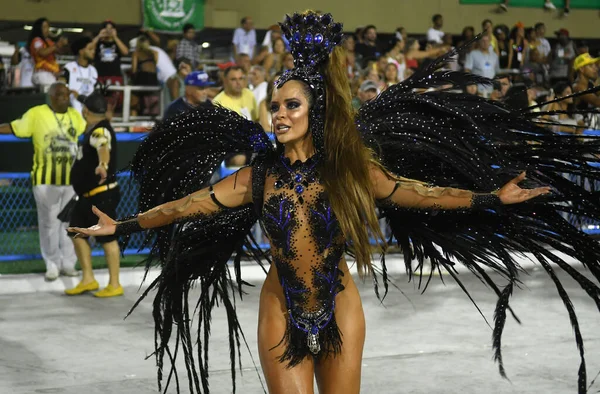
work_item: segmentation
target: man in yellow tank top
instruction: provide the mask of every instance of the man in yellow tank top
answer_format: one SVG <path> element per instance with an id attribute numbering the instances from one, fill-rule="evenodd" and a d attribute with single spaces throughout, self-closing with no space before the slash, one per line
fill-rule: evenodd
<path id="1" fill-rule="evenodd" d="M 49 103 L 31 108 L 20 118 L 8 124 L 0 124 L 0 134 L 13 134 L 19 138 L 31 138 L 34 148 L 34 152 L 31 178 L 37 210 L 41 253 L 46 265 L 46 280 L 55 280 L 60 272 L 69 276 L 77 275 L 75 268 L 76 258 L 73 245 L 66 232 L 66 225 L 56 217 L 74 195 L 70 177 L 70 170 L 77 152 L 77 138 L 85 131 L 85 121 L 79 113 L 69 105 L 69 90 L 64 83 L 55 83 L 49 88 Z"/>

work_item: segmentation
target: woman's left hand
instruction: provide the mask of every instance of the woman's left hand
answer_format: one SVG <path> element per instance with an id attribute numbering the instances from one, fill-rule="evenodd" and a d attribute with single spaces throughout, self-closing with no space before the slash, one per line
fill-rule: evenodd
<path id="1" fill-rule="evenodd" d="M 522 189 L 517 185 L 526 178 L 526 172 L 524 172 L 507 183 L 496 193 L 504 205 L 521 203 L 534 198 L 538 196 L 551 193 L 550 187 L 540 187 L 532 189 Z"/>

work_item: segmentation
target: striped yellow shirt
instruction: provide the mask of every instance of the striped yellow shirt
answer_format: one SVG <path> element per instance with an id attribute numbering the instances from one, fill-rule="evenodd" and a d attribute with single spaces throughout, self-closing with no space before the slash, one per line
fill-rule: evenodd
<path id="1" fill-rule="evenodd" d="M 55 113 L 48 105 L 44 104 L 31 108 L 19 119 L 11 122 L 11 127 L 15 136 L 21 138 L 32 138 L 34 149 L 33 165 L 31 175 L 32 185 L 70 185 L 70 170 L 77 152 L 77 138 L 85 131 L 86 123 L 80 114 L 70 106 L 66 113 Z"/>

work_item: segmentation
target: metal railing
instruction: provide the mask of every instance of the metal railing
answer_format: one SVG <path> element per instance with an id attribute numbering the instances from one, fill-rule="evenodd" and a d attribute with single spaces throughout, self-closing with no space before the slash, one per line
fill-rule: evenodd
<path id="1" fill-rule="evenodd" d="M 122 116 L 113 116 L 112 122 L 115 127 L 124 126 L 139 125 L 139 121 L 151 121 L 162 118 L 162 115 L 165 110 L 165 98 L 163 92 L 163 88 L 159 86 L 146 86 L 114 85 L 108 87 L 108 91 L 118 91 L 123 92 Z M 131 102 L 132 92 L 144 92 L 157 93 L 159 100 L 159 114 L 156 116 L 131 116 Z"/>

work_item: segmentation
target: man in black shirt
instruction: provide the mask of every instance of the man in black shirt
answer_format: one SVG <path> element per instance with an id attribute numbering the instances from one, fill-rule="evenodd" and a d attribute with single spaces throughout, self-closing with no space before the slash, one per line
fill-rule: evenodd
<path id="1" fill-rule="evenodd" d="M 355 52 L 361 57 L 360 61 L 363 68 L 367 67 L 369 61 L 375 61 L 383 54 L 381 49 L 377 42 L 377 31 L 375 25 L 369 25 L 364 28 L 363 33 L 363 41 L 356 44 L 355 48 Z"/>
<path id="2" fill-rule="evenodd" d="M 106 21 L 102 23 L 100 32 L 94 40 L 96 47 L 94 63 L 98 73 L 98 81 L 106 85 L 123 85 L 124 81 L 121 69 L 121 57 L 129 54 L 128 47 L 122 42 L 118 36 L 115 24 L 111 21 Z M 110 101 L 111 110 L 122 104 L 122 92 L 113 92 L 109 99 Z"/>
<path id="3" fill-rule="evenodd" d="M 102 93 L 97 91 L 86 97 L 80 97 L 84 106 L 83 114 L 88 126 L 79 147 L 76 159 L 71 170 L 71 180 L 73 187 L 79 198 L 73 210 L 69 227 L 89 227 L 98 223 L 98 217 L 94 214 L 99 210 L 112 217 L 116 217 L 116 209 L 120 199 L 120 194 L 116 178 L 116 168 L 117 145 L 115 132 L 106 117 L 107 103 Z M 110 297 L 122 295 L 123 289 L 119 282 L 120 252 L 116 236 L 96 237 L 96 241 L 102 244 L 109 271 L 109 283 L 106 288 L 93 294 L 98 297 Z M 91 260 L 91 249 L 87 239 L 76 236 L 72 238 L 77 256 L 82 270 L 82 280 L 76 287 L 65 291 L 69 295 L 76 295 L 99 289 L 99 285 L 94 277 Z"/>
<path id="4" fill-rule="evenodd" d="M 207 87 L 214 86 L 214 82 L 210 81 L 207 73 L 202 71 L 195 71 L 188 74 L 184 80 L 185 86 L 185 95 L 172 102 L 166 110 L 164 116 L 165 120 L 175 116 L 181 113 L 189 111 L 202 106 L 213 106 L 208 97 Z"/>

